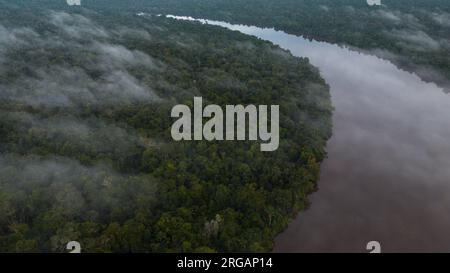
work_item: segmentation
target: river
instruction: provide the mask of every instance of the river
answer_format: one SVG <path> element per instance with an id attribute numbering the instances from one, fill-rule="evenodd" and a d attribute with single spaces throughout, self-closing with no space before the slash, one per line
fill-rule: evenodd
<path id="1" fill-rule="evenodd" d="M 368 241 L 379 241 L 383 252 L 450 252 L 450 96 L 433 83 L 425 83 L 418 76 L 401 70 L 388 61 L 331 44 L 309 40 L 272 29 L 230 24 L 221 22 L 168 15 L 168 17 L 183 20 L 193 20 L 234 30 L 272 42 L 300 57 L 308 57 L 312 65 L 318 67 L 322 76 L 330 86 L 333 105 L 335 109 L 333 117 L 333 135 L 327 145 L 328 157 L 322 164 L 319 190 L 310 196 L 311 205 L 308 210 L 300 212 L 285 231 L 276 238 L 274 252 L 367 252 L 366 245 Z"/>

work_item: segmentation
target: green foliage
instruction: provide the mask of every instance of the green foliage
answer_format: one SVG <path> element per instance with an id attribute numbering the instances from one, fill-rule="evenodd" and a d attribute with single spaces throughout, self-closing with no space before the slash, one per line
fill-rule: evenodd
<path id="1" fill-rule="evenodd" d="M 325 144 L 331 133 L 331 104 L 327 85 L 306 59 L 296 58 L 269 43 L 221 28 L 154 17 L 143 18 L 116 11 L 100 13 L 80 10 L 80 14 L 108 33 L 108 37 L 73 38 L 60 50 L 48 43 L 46 54 L 36 48 L 21 52 L 6 52 L 11 70 L 0 72 L 0 86 L 13 90 L 14 86 L 23 82 L 23 77 L 30 81 L 40 78 L 26 69 L 50 66 L 80 69 L 91 80 L 101 81 L 106 75 L 99 67 L 108 64 L 94 51 L 89 49 L 94 41 L 150 56 L 158 68 L 135 65 L 125 66 L 127 73 L 158 96 L 158 100 L 129 100 L 85 101 L 75 95 L 71 105 L 36 104 L 36 88 L 28 90 L 35 100 L 21 100 L 20 92 L 9 96 L 0 96 L 0 152 L 0 251 L 17 252 L 64 252 L 67 241 L 80 241 L 84 252 L 180 252 L 267 251 L 271 249 L 273 238 L 285 228 L 291 216 L 307 206 L 306 195 L 314 190 L 319 176 L 319 163 L 326 157 Z M 281 141 L 279 150 L 271 153 L 261 152 L 257 142 L 174 142 L 170 135 L 170 109 L 178 103 L 190 103 L 195 95 L 203 96 L 205 103 L 226 104 L 280 104 Z M 41 40 L 62 42 L 61 35 L 66 35 L 48 23 L 48 11 L 37 8 L 31 12 L 5 9 L 1 24 L 33 29 Z M 300 117 L 307 115 L 313 122 L 309 123 Z"/>

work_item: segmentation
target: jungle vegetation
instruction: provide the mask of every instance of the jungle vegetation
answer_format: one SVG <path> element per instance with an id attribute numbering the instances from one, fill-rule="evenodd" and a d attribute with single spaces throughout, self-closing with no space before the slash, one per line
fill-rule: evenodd
<path id="1" fill-rule="evenodd" d="M 306 59 L 296 57 L 274 45 L 242 34 L 217 27 L 177 21 L 155 16 L 137 16 L 129 9 L 98 7 L 68 7 L 58 1 L 1 1 L 0 18 L 0 252 L 64 252 L 68 241 L 80 241 L 83 252 L 205 252 L 270 251 L 274 237 L 286 227 L 292 216 L 307 206 L 307 195 L 315 190 L 319 176 L 320 163 L 326 156 L 325 145 L 331 134 L 331 120 L 332 110 L 328 86 Z M 174 142 L 170 135 L 170 109 L 177 104 L 191 104 L 193 96 L 201 96 L 209 104 L 280 104 L 280 148 L 274 152 L 261 152 L 257 142 Z"/>

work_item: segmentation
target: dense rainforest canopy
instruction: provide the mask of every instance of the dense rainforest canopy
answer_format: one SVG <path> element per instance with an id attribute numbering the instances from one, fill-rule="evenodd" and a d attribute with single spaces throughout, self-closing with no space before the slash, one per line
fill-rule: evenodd
<path id="1" fill-rule="evenodd" d="M 129 7 L 144 8 L 130 3 L 127 8 L 89 7 L 89 1 L 83 1 L 83 7 L 69 7 L 59 1 L 0 1 L 0 252 L 64 252 L 67 242 L 75 240 L 81 242 L 83 251 L 95 252 L 250 251 L 267 251 L 271 249 L 273 238 L 284 229 L 292 216 L 307 205 L 306 195 L 315 189 L 319 174 L 319 165 L 326 155 L 325 144 L 331 133 L 331 106 L 328 86 L 306 59 L 296 58 L 272 44 L 235 32 L 216 27 L 152 16 L 136 16 Z M 170 136 L 170 110 L 175 103 L 191 104 L 193 96 L 202 96 L 207 104 L 280 104 L 280 147 L 276 152 L 262 153 L 257 142 L 174 142 Z"/>

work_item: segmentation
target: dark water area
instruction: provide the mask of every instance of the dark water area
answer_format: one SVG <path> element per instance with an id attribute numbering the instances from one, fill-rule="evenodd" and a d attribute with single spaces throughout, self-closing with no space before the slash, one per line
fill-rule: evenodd
<path id="1" fill-rule="evenodd" d="M 327 145 L 328 157 L 322 164 L 319 190 L 310 196 L 311 205 L 308 210 L 300 212 L 285 231 L 276 238 L 274 252 L 367 252 L 366 245 L 369 241 L 379 241 L 383 252 L 450 252 L 450 96 L 433 83 L 426 83 L 415 75 L 401 70 L 387 61 L 330 44 L 308 40 L 279 31 L 212 21 L 198 20 L 204 23 L 221 26 L 270 41 L 300 57 L 308 57 L 311 63 L 320 69 L 321 74 L 330 86 L 333 105 L 335 109 L 333 120 L 333 135 Z M 185 16 L 176 19 L 194 20 Z"/>

